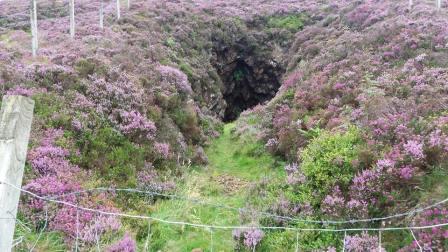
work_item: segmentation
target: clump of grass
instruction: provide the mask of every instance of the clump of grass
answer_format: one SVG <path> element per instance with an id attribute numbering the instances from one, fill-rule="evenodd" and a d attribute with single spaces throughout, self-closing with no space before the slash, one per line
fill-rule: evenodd
<path id="1" fill-rule="evenodd" d="M 306 16 L 303 14 L 289 14 L 291 15 L 281 16 L 273 16 L 268 19 L 268 27 L 273 28 L 287 29 L 288 30 L 292 32 L 296 32 L 300 30 L 304 27 L 305 19 L 306 21 Z"/>

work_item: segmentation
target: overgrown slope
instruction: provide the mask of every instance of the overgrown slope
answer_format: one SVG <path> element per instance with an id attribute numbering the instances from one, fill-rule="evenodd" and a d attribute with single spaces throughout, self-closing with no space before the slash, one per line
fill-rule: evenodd
<path id="1" fill-rule="evenodd" d="M 0 96 L 18 94 L 32 97 L 36 102 L 35 116 L 23 187 L 37 194 L 54 197 L 104 211 L 149 215 L 166 219 L 218 225 L 248 225 L 251 229 L 215 233 L 216 250 L 292 251 L 297 240 L 301 250 L 334 251 L 343 247 L 343 233 L 313 231 L 296 233 L 282 230 L 260 230 L 259 226 L 299 228 L 368 228 L 428 225 L 447 222 L 447 208 L 443 206 L 385 222 L 377 221 L 331 225 L 314 223 L 320 220 L 339 220 L 375 218 L 409 211 L 448 197 L 446 186 L 448 159 L 448 39 L 447 9 L 436 10 L 433 1 L 418 1 L 410 10 L 407 1 L 236 1 L 137 1 L 116 20 L 113 2 L 105 5 L 106 25 L 104 31 L 97 26 L 99 3 L 77 5 L 77 35 L 73 41 L 67 35 L 67 9 L 59 2 L 40 1 L 38 6 L 40 47 L 37 58 L 31 58 L 27 6 L 7 2 L 0 2 Z M 20 206 L 20 218 L 26 225 L 18 225 L 17 237 L 26 237 L 18 249 L 29 250 L 40 236 L 37 246 L 41 250 L 66 250 L 78 244 L 83 250 L 94 250 L 99 236 L 101 249 L 113 251 L 143 249 L 148 235 L 148 224 L 130 219 L 99 216 L 24 196 Z M 166 251 L 210 248 L 208 230 L 168 226 L 154 222 L 150 231 L 152 248 Z M 425 250 L 447 250 L 448 230 L 443 227 L 415 231 L 416 238 Z M 414 251 L 418 246 L 409 231 L 382 232 L 382 247 L 388 250 Z M 378 232 L 347 232 L 346 251 L 366 251 L 378 248 Z M 130 187 L 158 194 L 154 196 L 125 192 L 71 193 L 94 187 Z M 190 202 L 190 198 L 251 209 L 242 214 Z M 179 194 L 188 200 L 170 199 L 169 193 Z M 304 219 L 311 222 L 298 222 L 293 219 Z"/>

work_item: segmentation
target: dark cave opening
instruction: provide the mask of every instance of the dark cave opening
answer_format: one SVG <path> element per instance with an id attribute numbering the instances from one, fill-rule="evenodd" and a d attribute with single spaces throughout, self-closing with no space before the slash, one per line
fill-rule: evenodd
<path id="1" fill-rule="evenodd" d="M 222 93 L 227 105 L 223 119 L 224 123 L 237 119 L 241 112 L 263 103 L 273 98 L 281 85 L 280 79 L 283 72 L 282 67 L 272 59 L 258 59 L 252 56 L 246 57 L 237 57 L 232 61 L 222 66 L 218 71 L 224 86 Z"/>

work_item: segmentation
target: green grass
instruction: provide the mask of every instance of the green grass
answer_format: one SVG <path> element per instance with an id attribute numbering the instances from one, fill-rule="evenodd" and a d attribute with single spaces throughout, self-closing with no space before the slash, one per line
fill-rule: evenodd
<path id="1" fill-rule="evenodd" d="M 225 124 L 223 134 L 206 149 L 210 164 L 206 167 L 194 167 L 184 179 L 185 183 L 179 187 L 177 193 L 185 197 L 199 199 L 214 204 L 223 204 L 234 207 L 245 207 L 249 201 L 252 205 L 265 206 L 264 198 L 253 199 L 249 198 L 249 190 L 250 184 L 264 178 L 272 180 L 279 179 L 284 175 L 273 157 L 264 152 L 264 146 L 252 137 L 236 138 L 231 134 L 236 124 Z M 178 200 L 165 200 L 156 203 L 152 216 L 163 219 L 217 225 L 240 225 L 239 213 L 235 211 L 211 206 L 197 204 L 193 202 Z M 185 226 L 166 225 L 162 223 L 154 222 L 151 227 L 151 249 L 165 251 L 190 251 L 198 247 L 204 251 L 210 251 L 210 230 Z M 234 243 L 232 236 L 232 230 L 213 230 L 213 251 L 233 251 Z M 228 179 L 228 184 L 222 182 L 222 178 Z"/>
<path id="2" fill-rule="evenodd" d="M 42 232 L 42 234 L 37 230 L 34 229 L 34 223 L 29 222 L 25 223 L 20 214 L 16 226 L 14 239 L 22 239 L 21 243 L 14 247 L 14 251 L 30 251 L 30 249 L 34 247 L 34 251 L 40 252 L 41 251 L 55 251 L 53 252 L 62 251 L 60 252 L 67 251 L 63 238 L 61 234 L 57 232 Z"/>
<path id="3" fill-rule="evenodd" d="M 225 125 L 223 134 L 207 149 L 207 153 L 210 163 L 211 170 L 216 174 L 227 174 L 249 180 L 257 180 L 267 176 L 273 175 L 277 176 L 281 175 L 276 168 L 276 163 L 272 156 L 265 153 L 264 146 L 258 142 L 257 142 L 250 136 L 245 136 L 244 139 L 240 138 L 236 138 L 230 133 L 235 127 L 235 123 L 229 124 Z"/>
<path id="4" fill-rule="evenodd" d="M 296 32 L 300 30 L 304 27 L 304 23 L 306 19 L 306 16 L 302 14 L 290 14 L 292 15 L 280 16 L 273 16 L 268 19 L 268 27 L 273 28 L 287 29 L 293 32 Z"/>

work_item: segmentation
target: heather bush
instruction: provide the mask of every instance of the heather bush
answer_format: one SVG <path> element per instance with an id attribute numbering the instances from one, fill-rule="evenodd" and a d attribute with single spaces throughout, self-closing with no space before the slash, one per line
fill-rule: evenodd
<path id="1" fill-rule="evenodd" d="M 82 185 L 77 180 L 85 175 L 81 169 L 70 161 L 70 151 L 57 144 L 64 139 L 63 130 L 50 129 L 45 131 L 39 145 L 29 150 L 28 159 L 31 167 L 35 174 L 34 178 L 29 180 L 23 188 L 44 197 L 56 197 L 61 200 L 76 204 L 77 203 L 85 204 L 86 207 L 94 207 L 93 202 L 106 202 L 109 200 L 102 195 L 96 196 L 93 201 L 86 195 L 64 195 L 72 192 L 81 190 Z M 36 218 L 35 214 L 47 211 L 54 211 L 54 214 L 50 217 L 48 225 L 51 230 L 62 232 L 67 243 L 72 243 L 76 236 L 76 223 L 78 218 L 78 236 L 84 244 L 89 245 L 95 243 L 95 232 L 99 235 L 108 232 L 118 230 L 121 226 L 119 220 L 109 217 L 104 217 L 96 218 L 91 212 L 79 211 L 72 207 L 63 205 L 51 205 L 47 202 L 31 197 L 25 197 L 24 202 L 27 206 L 25 213 L 30 220 L 39 221 L 43 221 L 42 216 Z M 94 206 L 105 211 L 117 211 L 112 207 L 108 204 Z"/>
<path id="2" fill-rule="evenodd" d="M 137 175 L 137 187 L 144 190 L 158 192 L 165 192 L 172 191 L 175 187 L 176 186 L 174 182 L 168 181 L 162 181 L 158 173 L 158 172 L 151 163 L 145 163 L 144 168 L 143 166 Z"/>
<path id="3" fill-rule="evenodd" d="M 448 246 L 447 242 L 448 236 L 448 230 L 444 227 L 434 227 L 434 228 L 418 231 L 414 231 L 417 239 L 420 245 L 424 251 L 442 251 L 446 250 Z M 435 208 L 427 210 L 421 213 L 413 219 L 413 224 L 416 225 L 428 226 L 429 225 L 435 225 L 447 222 L 447 218 L 448 210 L 444 207 L 435 207 Z M 419 249 L 417 244 L 414 240 L 411 244 L 399 250 L 400 252 L 409 251 L 414 251 Z"/>
<path id="4" fill-rule="evenodd" d="M 165 66 L 161 65 L 157 69 L 160 73 L 161 78 L 160 85 L 161 88 L 166 89 L 172 87 L 174 87 L 185 96 L 191 95 L 192 94 L 192 90 L 186 74 L 175 68 L 169 66 Z"/>
<path id="5" fill-rule="evenodd" d="M 262 240 L 264 236 L 264 235 L 263 231 L 255 228 L 252 229 L 244 230 L 237 229 L 232 232 L 232 235 L 234 239 L 237 243 L 237 249 L 242 249 L 240 248 L 244 247 L 250 250 L 255 250 L 258 244 L 259 245 Z"/>
<path id="6" fill-rule="evenodd" d="M 132 239 L 130 235 L 126 233 L 124 237 L 119 241 L 113 245 L 106 249 L 106 251 L 111 252 L 133 252 L 137 251 L 136 242 Z"/>
<path id="7" fill-rule="evenodd" d="M 379 237 L 370 235 L 366 232 L 364 232 L 360 234 L 351 235 L 353 236 L 348 235 L 345 240 L 346 247 L 347 251 L 357 252 L 368 251 L 378 251 L 379 243 Z M 381 251 L 385 251 L 384 248 L 381 248 Z"/>
<path id="8" fill-rule="evenodd" d="M 123 133 L 128 136 L 136 142 L 141 142 L 142 139 L 151 140 L 154 138 L 156 130 L 155 124 L 150 120 L 145 117 L 139 112 L 134 110 L 130 111 L 118 110 L 120 111 L 113 111 L 112 115 L 115 117 L 112 121 L 118 125 L 119 130 Z"/>

